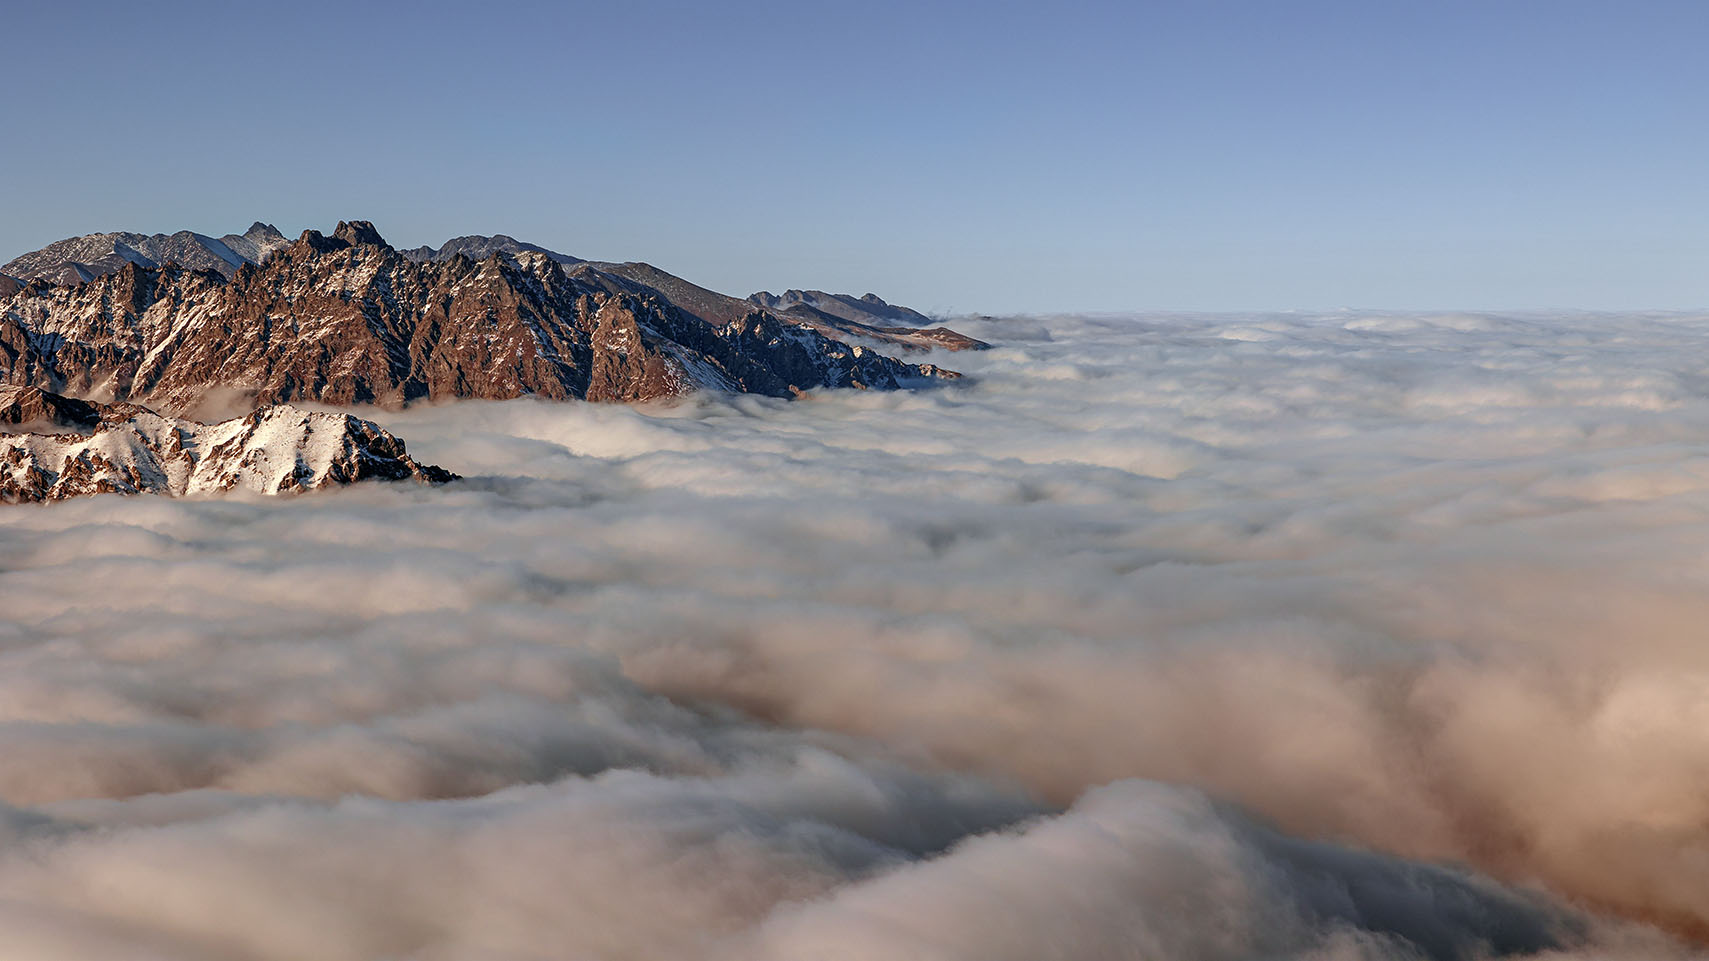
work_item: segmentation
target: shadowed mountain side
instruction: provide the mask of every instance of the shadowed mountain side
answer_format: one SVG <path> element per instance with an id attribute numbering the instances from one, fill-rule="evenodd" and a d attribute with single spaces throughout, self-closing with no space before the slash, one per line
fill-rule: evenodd
<path id="1" fill-rule="evenodd" d="M 794 305 L 780 312 L 780 316 L 795 322 L 808 324 L 830 336 L 841 335 L 860 338 L 913 350 L 943 349 L 952 351 L 989 349 L 990 344 L 965 335 L 941 325 L 932 327 L 876 326 L 840 318 L 827 314 L 815 307 L 803 303 Z"/>
<path id="2" fill-rule="evenodd" d="M 770 312 L 798 324 L 804 324 L 830 338 L 851 337 L 906 350 L 945 349 L 949 350 L 984 349 L 990 345 L 942 327 L 919 329 L 909 326 L 874 325 L 875 314 L 865 318 L 834 315 L 803 302 L 793 302 Z M 582 266 L 583 271 L 592 270 L 626 281 L 631 287 L 656 293 L 685 311 L 713 324 L 727 323 L 760 308 L 771 307 L 711 291 L 645 263 L 608 263 L 590 262 Z M 902 308 L 925 323 L 931 323 L 929 319 Z"/>
<path id="3" fill-rule="evenodd" d="M 100 409 L 97 405 L 30 387 L 8 386 L 0 388 L 0 425 L 38 425 L 57 428 L 91 428 L 100 420 Z"/>
<path id="4" fill-rule="evenodd" d="M 800 304 L 841 319 L 871 325 L 895 325 L 918 327 L 933 323 L 931 318 L 919 312 L 903 306 L 889 304 L 875 294 L 869 292 L 859 297 L 816 290 L 789 289 L 781 297 L 764 290 L 751 295 L 746 300 L 759 306 L 784 312 Z"/>

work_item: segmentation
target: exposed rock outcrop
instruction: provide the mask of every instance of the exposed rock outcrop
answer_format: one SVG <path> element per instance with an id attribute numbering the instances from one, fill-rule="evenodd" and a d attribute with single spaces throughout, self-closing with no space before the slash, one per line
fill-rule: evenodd
<path id="1" fill-rule="evenodd" d="M 530 251 L 544 254 L 561 264 L 570 265 L 585 262 L 580 258 L 561 253 L 502 234 L 492 236 L 470 235 L 454 238 L 435 248 L 424 246 L 399 251 L 404 257 L 416 261 L 445 261 L 459 255 L 475 260 L 482 260 L 495 253 L 514 254 Z"/>
<path id="2" fill-rule="evenodd" d="M 407 453 L 403 441 L 371 423 L 346 414 L 308 411 L 282 404 L 212 425 L 164 417 L 135 404 L 97 405 L 44 393 L 49 409 L 88 408 L 97 414 L 87 433 L 0 433 L 0 500 L 12 503 L 50 501 L 102 493 L 150 493 L 177 496 L 240 490 L 269 495 L 302 491 L 374 478 L 442 483 L 457 477 L 437 467 L 417 464 Z"/>
<path id="3" fill-rule="evenodd" d="M 22 425 L 61 428 L 92 429 L 100 422 L 100 410 L 98 405 L 25 386 L 0 386 L 0 425 Z"/>

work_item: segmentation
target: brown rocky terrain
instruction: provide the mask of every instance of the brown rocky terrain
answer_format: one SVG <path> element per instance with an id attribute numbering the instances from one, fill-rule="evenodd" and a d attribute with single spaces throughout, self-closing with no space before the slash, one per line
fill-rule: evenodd
<path id="1" fill-rule="evenodd" d="M 394 405 L 418 399 L 544 397 L 634 402 L 708 388 L 786 397 L 818 387 L 897 388 L 959 376 L 928 364 L 905 364 L 867 347 L 827 337 L 815 326 L 745 304 L 740 314 L 700 317 L 645 286 L 534 250 L 497 251 L 479 261 L 457 254 L 444 261 L 414 261 L 393 250 L 367 222 L 341 223 L 331 237 L 310 230 L 257 265 L 245 261 L 230 275 L 171 264 L 153 268 L 128 261 L 117 270 L 71 286 L 31 282 L 0 301 L 0 383 L 106 400 L 146 402 L 172 415 L 194 410 L 213 398 L 263 405 L 299 400 Z"/>
<path id="2" fill-rule="evenodd" d="M 592 262 L 553 251 L 500 234 L 491 237 L 474 235 L 456 238 L 437 248 L 421 247 L 401 252 L 416 261 L 444 261 L 460 253 L 477 260 L 495 253 L 539 252 L 568 267 L 572 277 L 611 294 L 626 293 L 663 298 L 688 315 L 718 327 L 735 322 L 758 308 L 797 324 L 803 324 L 831 339 L 858 339 L 903 351 L 984 349 L 990 345 L 940 326 L 930 327 L 931 319 L 908 308 L 890 305 L 870 293 L 861 298 L 810 291 L 789 290 L 781 299 L 762 292 L 745 300 L 713 291 L 643 262 Z"/>
<path id="3" fill-rule="evenodd" d="M 406 259 L 417 262 L 444 262 L 460 256 L 479 262 L 496 253 L 513 256 L 527 252 L 541 254 L 567 267 L 577 279 L 608 293 L 630 293 L 664 299 L 688 315 L 718 326 L 733 323 L 757 307 L 834 339 L 864 341 L 877 346 L 907 351 L 983 349 L 989 345 L 941 326 L 917 311 L 888 303 L 871 293 L 858 297 L 813 290 L 788 290 L 780 296 L 761 291 L 744 300 L 701 287 L 644 262 L 613 263 L 589 261 L 500 234 L 458 236 L 436 248 L 424 246 L 397 251 Z M 147 267 L 171 265 L 214 271 L 231 278 L 244 263 L 259 265 L 290 243 L 271 225 L 258 222 L 243 234 L 229 234 L 217 239 L 188 231 L 169 234 L 104 233 L 66 239 L 19 257 L 3 266 L 17 277 L 0 274 L 0 298 L 10 297 L 26 279 L 71 285 L 119 271 L 130 264 Z"/>
<path id="4" fill-rule="evenodd" d="M 212 425 L 165 417 L 134 404 L 97 405 L 36 391 L 22 401 L 49 413 L 49 419 L 68 411 L 79 432 L 0 433 L 0 501 L 13 503 L 51 501 L 103 493 L 151 493 L 178 496 L 241 490 L 272 495 L 376 479 L 443 483 L 457 478 L 448 471 L 414 462 L 399 439 L 370 422 L 340 413 L 306 411 L 282 404 Z M 7 397 L 29 389 L 11 388 Z"/>
<path id="5" fill-rule="evenodd" d="M 25 386 L 0 386 L 0 425 L 24 425 L 48 428 L 72 428 L 91 429 L 100 421 L 99 405 Z"/>

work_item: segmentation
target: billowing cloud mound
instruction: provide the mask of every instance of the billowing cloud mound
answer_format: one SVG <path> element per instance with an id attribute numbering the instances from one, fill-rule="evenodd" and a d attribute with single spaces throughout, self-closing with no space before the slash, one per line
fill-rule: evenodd
<path id="1" fill-rule="evenodd" d="M 931 959 L 1657 957 L 1709 933 L 1709 564 L 1709 317 L 1312 316 L 1003 320 L 968 329 L 999 349 L 957 359 L 971 377 L 945 389 L 903 394 L 828 393 L 793 402 L 711 396 L 654 409 L 536 402 L 465 403 L 378 416 L 418 457 L 466 475 L 450 488 L 370 485 L 275 502 L 90 500 L 6 510 L 0 526 L 0 927 L 11 955 L 36 959 Z"/>

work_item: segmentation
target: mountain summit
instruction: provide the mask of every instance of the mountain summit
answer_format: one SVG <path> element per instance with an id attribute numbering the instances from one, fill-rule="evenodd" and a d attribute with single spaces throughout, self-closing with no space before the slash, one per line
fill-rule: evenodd
<path id="1" fill-rule="evenodd" d="M 820 386 L 896 389 L 960 376 L 930 364 L 908 364 L 853 340 L 826 336 L 832 326 L 779 316 L 761 307 L 705 291 L 727 314 L 680 307 L 659 288 L 580 262 L 567 265 L 547 251 L 495 249 L 477 262 L 458 250 L 443 260 L 414 260 L 389 246 L 370 222 L 341 222 L 329 237 L 310 229 L 292 243 L 273 243 L 277 231 L 260 223 L 245 235 L 267 254 L 259 264 L 243 259 L 231 272 L 171 258 L 158 266 L 130 256 L 112 272 L 60 286 L 34 278 L 0 301 L 0 382 L 83 396 L 147 402 L 170 414 L 195 410 L 212 395 L 248 397 L 256 406 L 304 400 L 340 405 L 371 403 L 394 405 L 418 399 L 540 397 L 625 401 L 671 396 L 702 388 L 788 397 Z M 660 271 L 645 276 L 668 287 L 675 279 Z"/>
<path id="2" fill-rule="evenodd" d="M 945 328 L 915 310 L 887 303 L 871 292 L 858 297 L 815 290 L 790 289 L 780 296 L 761 291 L 743 299 L 711 291 L 646 263 L 588 261 L 503 234 L 458 236 L 436 248 L 424 246 L 397 251 L 406 259 L 421 263 L 446 262 L 460 256 L 478 262 L 498 253 L 513 256 L 527 252 L 539 253 L 573 271 L 573 276 L 609 293 L 626 292 L 663 299 L 697 319 L 720 326 L 739 320 L 757 307 L 828 337 L 906 351 L 983 349 L 988 345 Z M 258 265 L 290 243 L 274 226 L 256 221 L 244 234 L 213 238 L 185 231 L 170 235 L 96 234 L 64 240 L 0 266 L 0 300 L 11 295 L 23 281 L 40 279 L 59 284 L 75 284 L 118 271 L 129 263 L 153 268 L 170 263 L 193 268 L 214 270 L 229 278 L 245 263 Z M 325 248 L 329 241 L 385 246 L 385 242 L 369 221 L 340 222 L 330 239 L 318 231 L 305 231 L 302 236 Z"/>
<path id="3" fill-rule="evenodd" d="M 92 234 L 63 240 L 0 265 L 0 272 L 22 281 L 43 280 L 58 284 L 75 284 L 115 272 L 130 264 L 151 268 L 173 263 L 196 269 L 214 270 L 229 278 L 245 263 L 258 263 L 289 242 L 273 226 L 257 222 L 242 234 L 229 234 L 218 239 L 190 231 L 148 235 L 125 232 Z"/>

